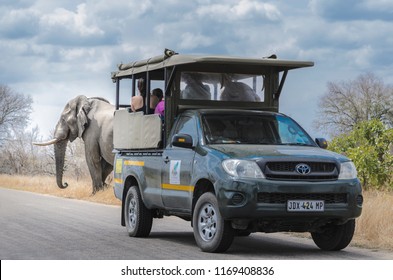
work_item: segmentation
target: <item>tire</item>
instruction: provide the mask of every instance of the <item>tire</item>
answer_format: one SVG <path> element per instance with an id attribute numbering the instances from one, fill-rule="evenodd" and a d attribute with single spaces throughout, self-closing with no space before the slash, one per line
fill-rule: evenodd
<path id="1" fill-rule="evenodd" d="M 315 232 L 311 233 L 312 238 L 315 244 L 321 249 L 327 251 L 336 251 L 341 250 L 348 246 L 352 239 L 354 234 L 355 228 L 355 220 L 353 219 L 342 225 L 331 225 L 325 228 L 323 232 Z"/>
<path id="2" fill-rule="evenodd" d="M 193 229 L 196 242 L 200 249 L 205 252 L 216 252 L 214 253 L 225 252 L 231 245 L 234 238 L 234 231 L 228 221 L 224 221 L 220 213 L 216 197 L 213 193 L 207 192 L 200 196 L 195 206 L 193 214 Z"/>
<path id="3" fill-rule="evenodd" d="M 152 226 L 153 219 L 151 210 L 147 209 L 143 203 L 139 189 L 137 186 L 131 186 L 127 193 L 125 200 L 124 214 L 125 218 L 125 222 L 128 234 L 132 237 L 147 237 L 150 233 Z"/>

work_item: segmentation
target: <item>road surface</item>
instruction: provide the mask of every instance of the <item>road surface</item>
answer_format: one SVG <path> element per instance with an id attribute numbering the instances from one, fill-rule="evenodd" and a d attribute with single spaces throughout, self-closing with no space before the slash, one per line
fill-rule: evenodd
<path id="1" fill-rule="evenodd" d="M 0 260 L 28 260 L 32 259 L 45 260 L 133 260 L 207 260 L 211 259 L 220 260 L 250 260 L 254 259 L 277 260 L 335 260 L 339 259 L 352 260 L 393 260 L 393 252 L 376 250 L 363 249 L 350 246 L 339 252 L 325 252 L 318 249 L 311 239 L 294 237 L 286 233 L 272 234 L 255 233 L 247 237 L 237 237 L 228 252 L 221 254 L 212 254 L 201 252 L 195 243 L 190 223 L 175 217 L 168 217 L 154 220 L 151 235 L 147 238 L 132 238 L 127 235 L 125 228 L 120 225 L 120 207 L 112 206 L 21 191 L 0 188 Z"/>

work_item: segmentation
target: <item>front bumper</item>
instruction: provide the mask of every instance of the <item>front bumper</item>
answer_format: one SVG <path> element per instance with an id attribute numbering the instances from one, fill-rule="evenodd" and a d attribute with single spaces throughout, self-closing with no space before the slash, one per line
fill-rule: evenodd
<path id="1" fill-rule="evenodd" d="M 359 180 L 341 180 L 318 182 L 296 181 L 280 181 L 261 179 L 263 180 L 227 180 L 217 181 L 215 186 L 221 214 L 225 220 L 231 220 L 235 226 L 242 228 L 246 225 L 248 226 L 252 223 L 260 231 L 309 231 L 314 230 L 328 223 L 342 224 L 349 220 L 360 216 L 362 209 L 363 200 L 361 186 Z M 324 212 L 287 212 L 287 201 L 292 199 L 317 200 L 324 200 Z"/>

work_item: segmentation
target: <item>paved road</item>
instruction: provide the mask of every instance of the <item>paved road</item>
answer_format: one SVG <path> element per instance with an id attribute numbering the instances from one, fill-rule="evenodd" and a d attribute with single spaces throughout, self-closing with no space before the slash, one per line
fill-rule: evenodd
<path id="1" fill-rule="evenodd" d="M 393 259 L 393 252 L 388 252 L 356 248 L 351 246 L 340 252 L 324 252 L 318 249 L 310 239 L 293 237 L 286 234 L 253 234 L 248 237 L 242 237 L 236 238 L 231 248 L 225 254 L 210 254 L 201 252 L 195 242 L 190 224 L 178 218 L 170 217 L 154 220 L 152 232 L 149 238 L 129 238 L 124 228 L 120 226 L 120 207 L 99 204 L 0 188 L 0 260 L 35 259 L 45 260 L 50 259 L 87 259 L 91 260 L 114 259 L 120 260 L 139 259 L 203 260 L 210 259 L 223 260 L 230 259 L 234 260 L 251 259 L 280 260 L 284 259 L 309 260 L 335 259 L 362 260 Z"/>

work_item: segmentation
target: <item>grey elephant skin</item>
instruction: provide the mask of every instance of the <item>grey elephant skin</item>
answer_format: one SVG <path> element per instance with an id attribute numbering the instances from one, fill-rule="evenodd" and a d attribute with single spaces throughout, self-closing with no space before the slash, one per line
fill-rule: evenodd
<path id="1" fill-rule="evenodd" d="M 92 181 L 92 195 L 106 187 L 105 181 L 108 175 L 112 172 L 114 159 L 113 148 L 113 119 L 115 107 L 106 100 L 99 97 L 95 97 L 89 98 L 83 95 L 79 95 L 67 103 L 56 126 L 53 139 L 43 143 L 33 143 L 41 146 L 54 145 L 56 168 L 56 174 L 57 184 L 59 188 L 65 188 L 69 185 L 63 180 L 65 153 L 68 141 L 72 142 L 78 137 L 83 139 L 85 147 L 85 155 Z"/>

